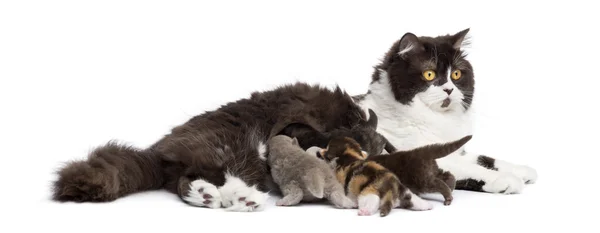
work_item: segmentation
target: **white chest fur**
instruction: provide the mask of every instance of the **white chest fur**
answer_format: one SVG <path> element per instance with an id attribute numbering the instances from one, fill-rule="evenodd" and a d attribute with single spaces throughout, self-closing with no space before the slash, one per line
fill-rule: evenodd
<path id="1" fill-rule="evenodd" d="M 396 101 L 389 85 L 387 77 L 382 75 L 380 80 L 370 85 L 370 92 L 359 104 L 365 111 L 369 108 L 375 111 L 379 119 L 377 131 L 387 138 L 398 150 L 407 150 L 434 143 L 444 143 L 459 139 L 472 133 L 471 122 L 471 115 L 469 111 L 465 111 L 459 107 L 444 112 L 434 111 L 418 98 L 414 98 L 410 105 L 404 105 Z"/>

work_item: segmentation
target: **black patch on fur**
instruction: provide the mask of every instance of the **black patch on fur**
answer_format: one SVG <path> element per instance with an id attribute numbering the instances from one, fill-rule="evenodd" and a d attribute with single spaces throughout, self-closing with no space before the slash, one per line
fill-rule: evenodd
<path id="1" fill-rule="evenodd" d="M 469 179 L 465 179 L 463 180 L 458 180 L 456 183 L 456 190 L 463 190 L 474 191 L 483 192 L 483 188 L 482 187 L 486 184 L 485 182 L 481 180 Z"/>
<path id="2" fill-rule="evenodd" d="M 348 195 L 349 189 L 349 184 L 351 180 L 352 179 L 354 174 L 357 173 L 356 169 L 361 169 L 360 166 L 351 166 L 347 172 L 346 173 L 345 181 L 344 182 L 344 186 L 345 194 Z"/>
<path id="3" fill-rule="evenodd" d="M 499 169 L 495 167 L 495 159 L 484 155 L 480 155 L 477 160 L 477 164 L 488 169 L 496 171 Z"/>

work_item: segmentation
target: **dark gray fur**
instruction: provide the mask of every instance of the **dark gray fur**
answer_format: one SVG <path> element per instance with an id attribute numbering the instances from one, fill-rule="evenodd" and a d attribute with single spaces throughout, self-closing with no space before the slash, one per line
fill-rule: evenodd
<path id="1" fill-rule="evenodd" d="M 108 202 L 130 194 L 148 190 L 165 189 L 178 195 L 182 198 L 190 192 L 190 182 L 200 178 L 218 187 L 224 186 L 226 173 L 238 177 L 249 186 L 255 186 L 261 191 L 266 192 L 273 188 L 276 193 L 278 187 L 270 187 L 271 182 L 267 162 L 261 159 L 259 153 L 259 145 L 267 142 L 276 126 L 292 123 L 299 123 L 312 126 L 320 131 L 328 131 L 341 127 L 352 127 L 365 118 L 366 114 L 354 102 L 351 96 L 338 87 L 332 90 L 320 86 L 301 83 L 295 83 L 281 86 L 267 91 L 252 93 L 250 97 L 227 103 L 217 109 L 199 114 L 173 129 L 147 148 L 138 148 L 114 142 L 98 147 L 85 159 L 68 163 L 58 171 L 58 178 L 53 184 L 53 199 L 59 201 L 92 202 Z M 207 205 L 213 205 L 212 200 L 208 196 Z"/>
<path id="2" fill-rule="evenodd" d="M 325 148 L 331 139 L 337 137 L 349 137 L 355 140 L 360 144 L 363 151 L 367 152 L 368 155 L 381 155 L 384 149 L 389 153 L 393 153 L 397 150 L 385 137 L 376 131 L 378 123 L 378 117 L 374 111 L 368 108 L 369 116 L 368 120 L 363 120 L 358 124 L 353 127 L 348 128 L 344 127 L 337 128 L 326 132 L 322 132 L 307 125 L 294 124 L 288 125 L 281 131 L 281 134 L 297 138 L 299 141 L 301 147 L 306 150 L 313 147 Z"/>

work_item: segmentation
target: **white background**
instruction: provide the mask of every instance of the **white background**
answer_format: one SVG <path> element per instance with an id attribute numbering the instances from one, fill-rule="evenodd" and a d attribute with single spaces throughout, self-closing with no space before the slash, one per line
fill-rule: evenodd
<path id="1" fill-rule="evenodd" d="M 506 1 L 496 2 L 472 1 L 364 1 L 360 4 L 345 2 L 221 1 L 33 1 L 0 1 L 0 171 L 3 232 L 20 232 L 29 227 L 37 231 L 96 232 L 135 230 L 140 232 L 289 231 L 376 231 L 405 232 L 409 231 L 494 232 L 557 230 L 590 227 L 596 212 L 598 144 L 598 66 L 599 46 L 597 6 L 583 1 Z M 470 27 L 472 44 L 468 51 L 476 76 L 476 133 L 469 147 L 490 156 L 532 166 L 538 170 L 540 180 L 517 195 L 502 195 L 457 191 L 451 207 L 434 200 L 435 209 L 425 212 L 395 210 L 387 217 L 359 217 L 356 210 L 337 210 L 328 206 L 268 207 L 265 211 L 254 213 L 233 213 L 187 206 L 171 194 L 160 191 L 137 194 L 106 204 L 59 204 L 49 201 L 50 182 L 55 179 L 53 172 L 68 160 L 84 158 L 89 150 L 111 139 L 116 139 L 141 147 L 151 144 L 175 126 L 204 111 L 249 95 L 251 91 L 264 90 L 296 80 L 332 86 L 338 84 L 352 94 L 366 93 L 373 67 L 392 44 L 406 32 L 430 36 L 457 32 Z M 316 223 L 326 223 L 327 229 L 318 228 Z"/>

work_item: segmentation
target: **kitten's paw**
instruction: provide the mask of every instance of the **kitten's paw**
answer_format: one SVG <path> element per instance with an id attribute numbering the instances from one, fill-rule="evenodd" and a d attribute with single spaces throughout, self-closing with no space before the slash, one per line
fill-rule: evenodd
<path id="1" fill-rule="evenodd" d="M 538 175 L 536 170 L 528 166 L 517 166 L 512 170 L 513 174 L 522 179 L 525 183 L 526 184 L 532 184 L 536 182 L 537 180 Z"/>
<path id="2" fill-rule="evenodd" d="M 358 197 L 358 207 L 359 209 L 358 214 L 362 216 L 372 215 L 373 214 L 379 209 L 380 203 L 380 197 L 374 194 L 366 194 L 368 195 L 363 195 Z"/>
<path id="3" fill-rule="evenodd" d="M 345 196 L 344 197 L 342 200 L 342 203 L 338 205 L 334 205 L 338 208 L 345 209 L 351 209 L 358 208 L 358 204 L 357 203 L 353 201 L 349 198 Z"/>
<path id="4" fill-rule="evenodd" d="M 276 202 L 276 206 L 289 206 L 289 202 L 288 204 L 285 200 L 281 199 L 277 201 Z"/>
<path id="5" fill-rule="evenodd" d="M 425 211 L 433 209 L 433 204 L 428 201 L 425 200 L 416 195 L 413 195 L 411 199 L 412 205 L 410 208 L 411 210 L 420 211 Z"/>
<path id="6" fill-rule="evenodd" d="M 519 193 L 523 190 L 525 186 L 523 181 L 521 178 L 509 173 L 497 173 L 499 174 L 495 180 L 490 183 L 483 186 L 483 190 L 487 192 L 493 193 L 514 194 Z"/>
<path id="7" fill-rule="evenodd" d="M 451 205 L 452 201 L 453 201 L 453 197 L 450 197 L 445 199 L 443 204 L 446 206 Z"/>
<path id="8" fill-rule="evenodd" d="M 374 213 L 367 209 L 359 209 L 358 214 L 360 216 L 369 216 L 373 214 Z"/>
<path id="9" fill-rule="evenodd" d="M 221 195 L 216 186 L 202 179 L 198 179 L 190 183 L 190 189 L 187 195 L 182 198 L 191 205 L 203 207 L 213 208 L 221 208 L 222 202 Z"/>
<path id="10" fill-rule="evenodd" d="M 295 199 L 295 200 L 291 198 L 285 198 L 284 196 L 284 198 L 277 200 L 276 203 L 277 206 L 294 206 L 299 204 L 301 200 L 301 198 Z"/>
<path id="11" fill-rule="evenodd" d="M 224 207 L 226 207 L 226 211 L 247 212 L 259 211 L 264 209 L 266 202 L 268 198 L 268 193 L 262 192 L 257 189 L 256 185 L 252 186 L 248 186 L 245 182 L 238 178 L 234 176 L 226 175 L 226 181 L 224 185 L 219 188 L 223 202 Z"/>

